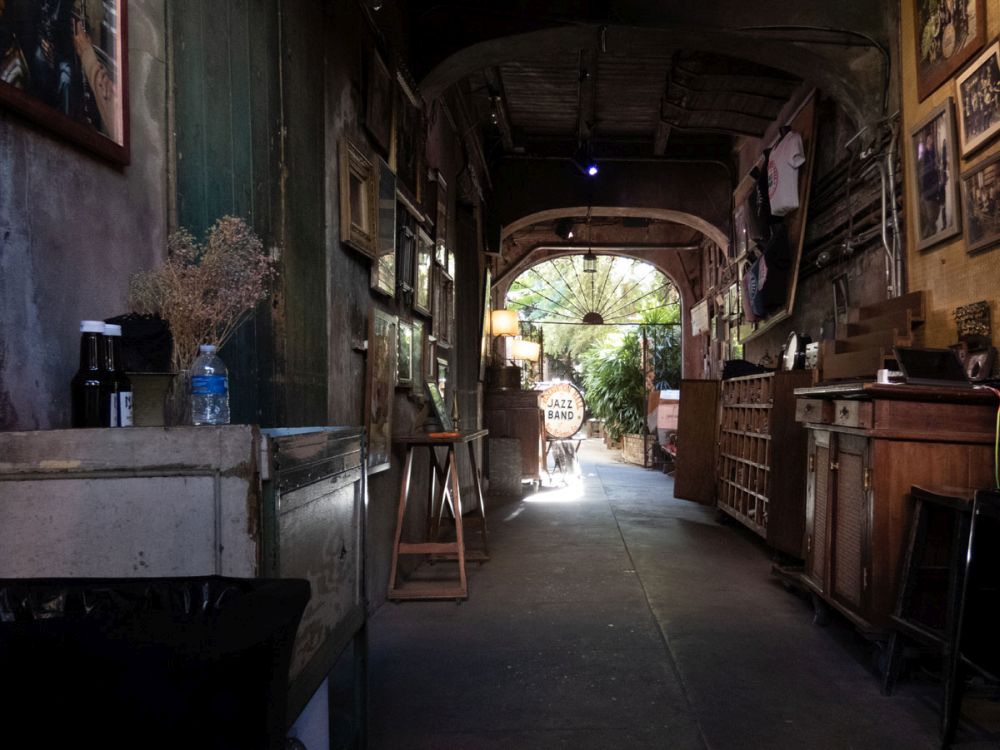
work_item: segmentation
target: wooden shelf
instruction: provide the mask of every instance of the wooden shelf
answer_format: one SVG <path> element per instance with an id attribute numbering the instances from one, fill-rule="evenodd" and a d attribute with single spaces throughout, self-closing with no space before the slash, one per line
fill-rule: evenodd
<path id="1" fill-rule="evenodd" d="M 756 374 L 723 381 L 719 412 L 719 453 L 717 506 L 764 538 L 773 546 L 796 557 L 802 557 L 802 529 L 804 525 L 803 488 L 804 434 L 794 418 L 795 408 L 794 389 L 811 383 L 811 373 L 807 371 Z M 739 429 L 740 425 L 757 429 Z"/>
<path id="2" fill-rule="evenodd" d="M 766 471 L 770 471 L 770 465 L 752 461 L 742 457 L 725 453 L 720 453 L 721 457 L 747 465 Z"/>

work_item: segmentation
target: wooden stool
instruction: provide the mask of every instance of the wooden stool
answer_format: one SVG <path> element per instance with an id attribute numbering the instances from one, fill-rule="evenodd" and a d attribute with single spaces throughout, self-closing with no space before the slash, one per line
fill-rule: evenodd
<path id="1" fill-rule="evenodd" d="M 388 600 L 414 599 L 465 599 L 468 595 L 465 563 L 467 559 L 489 560 L 484 503 L 473 441 L 488 434 L 487 429 L 450 435 L 413 435 L 394 438 L 396 442 L 406 445 L 407 450 L 402 476 L 392 554 Z M 409 499 L 414 450 L 420 447 L 428 448 L 431 481 L 427 524 L 428 542 L 401 542 L 402 528 Z M 458 581 L 416 582 L 400 586 L 398 578 L 399 555 L 429 554 L 434 559 L 450 559 L 458 562 Z M 458 473 L 456 446 L 465 443 L 468 447 L 475 492 L 475 514 L 470 520 L 480 527 L 482 550 L 465 550 L 463 510 Z M 444 542 L 437 540 L 443 523 L 454 524 L 456 541 Z M 436 451 L 440 447 L 447 449 L 444 461 L 439 461 Z M 452 515 L 450 519 L 443 517 L 446 506 Z"/>
<path id="2" fill-rule="evenodd" d="M 887 664 L 883 679 L 883 694 L 890 695 L 900 672 L 903 655 L 903 636 L 910 637 L 927 646 L 943 660 L 942 680 L 943 684 L 941 731 L 942 747 L 949 746 L 954 736 L 961 710 L 963 671 L 967 667 L 986 675 L 1000 666 L 995 641 L 996 616 L 992 602 L 983 602 L 986 589 L 996 590 L 996 567 L 983 559 L 997 543 L 1000 518 L 1000 495 L 996 491 L 947 488 L 930 489 L 913 486 L 910 493 L 915 503 L 892 622 L 894 629 L 890 637 Z M 980 633 L 988 635 L 990 647 L 984 649 Z M 982 523 L 985 519 L 991 528 L 984 532 Z M 971 611 L 976 613 L 976 618 L 966 618 Z"/>

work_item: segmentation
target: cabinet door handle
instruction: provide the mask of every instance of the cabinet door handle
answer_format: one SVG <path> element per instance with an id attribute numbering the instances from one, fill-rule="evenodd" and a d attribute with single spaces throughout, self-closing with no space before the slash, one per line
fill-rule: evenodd
<path id="1" fill-rule="evenodd" d="M 834 462 L 836 461 L 831 460 L 829 466 L 830 470 L 833 471 L 839 470 L 839 462 Z"/>

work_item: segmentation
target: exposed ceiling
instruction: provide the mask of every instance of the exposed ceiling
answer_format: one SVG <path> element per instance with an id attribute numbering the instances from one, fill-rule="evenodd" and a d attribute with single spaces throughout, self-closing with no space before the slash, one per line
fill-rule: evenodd
<path id="1" fill-rule="evenodd" d="M 858 119 L 879 116 L 888 92 L 887 4 L 878 0 L 802 0 L 794 4 L 754 4 L 739 0 L 701 0 L 697 3 L 621 0 L 400 0 L 410 9 L 409 22 L 421 31 L 414 43 L 415 74 L 425 97 L 447 96 L 460 101 L 459 129 L 479 132 L 483 166 L 492 175 L 499 165 L 517 164 L 526 189 L 539 193 L 535 211 L 547 211 L 545 188 L 531 182 L 531 162 L 558 160 L 577 167 L 577 177 L 591 158 L 607 163 L 700 161 L 732 170 L 741 138 L 761 138 L 793 97 L 805 87 L 820 86 Z M 652 222 L 640 230 L 618 217 L 605 218 L 600 229 L 594 224 L 588 242 L 620 247 L 688 248 L 706 236 L 676 222 Z M 510 272 L 527 260 L 583 246 L 580 239 L 561 238 L 553 221 L 543 221 L 505 234 L 500 267 Z M 580 212 L 566 215 L 580 223 L 587 218 Z M 714 223 L 725 235 L 727 226 Z"/>
<path id="2" fill-rule="evenodd" d="M 729 159 L 737 136 L 761 137 L 802 81 L 775 69 L 717 55 L 651 47 L 604 52 L 597 42 L 594 47 L 543 53 L 535 57 L 511 61 L 472 73 L 461 85 L 479 121 L 491 125 L 483 130 L 493 159 L 514 154 L 547 157 L 581 158 L 588 149 L 595 158 L 671 157 Z"/>

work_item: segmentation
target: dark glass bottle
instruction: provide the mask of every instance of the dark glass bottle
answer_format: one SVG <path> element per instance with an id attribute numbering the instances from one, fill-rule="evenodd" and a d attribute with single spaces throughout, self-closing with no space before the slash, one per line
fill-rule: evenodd
<path id="1" fill-rule="evenodd" d="M 71 383 L 71 423 L 73 427 L 110 427 L 110 409 L 106 405 L 106 379 L 104 369 L 104 321 L 83 320 L 80 324 L 81 337 L 80 350 L 80 366 Z"/>
<path id="2" fill-rule="evenodd" d="M 125 372 L 121 354 L 121 341 L 122 329 L 120 325 L 114 324 L 105 324 L 104 330 L 105 344 L 105 373 L 107 380 L 107 390 L 110 413 L 109 424 L 113 427 L 126 427 L 133 425 L 132 403 L 133 395 L 131 383 Z"/>

